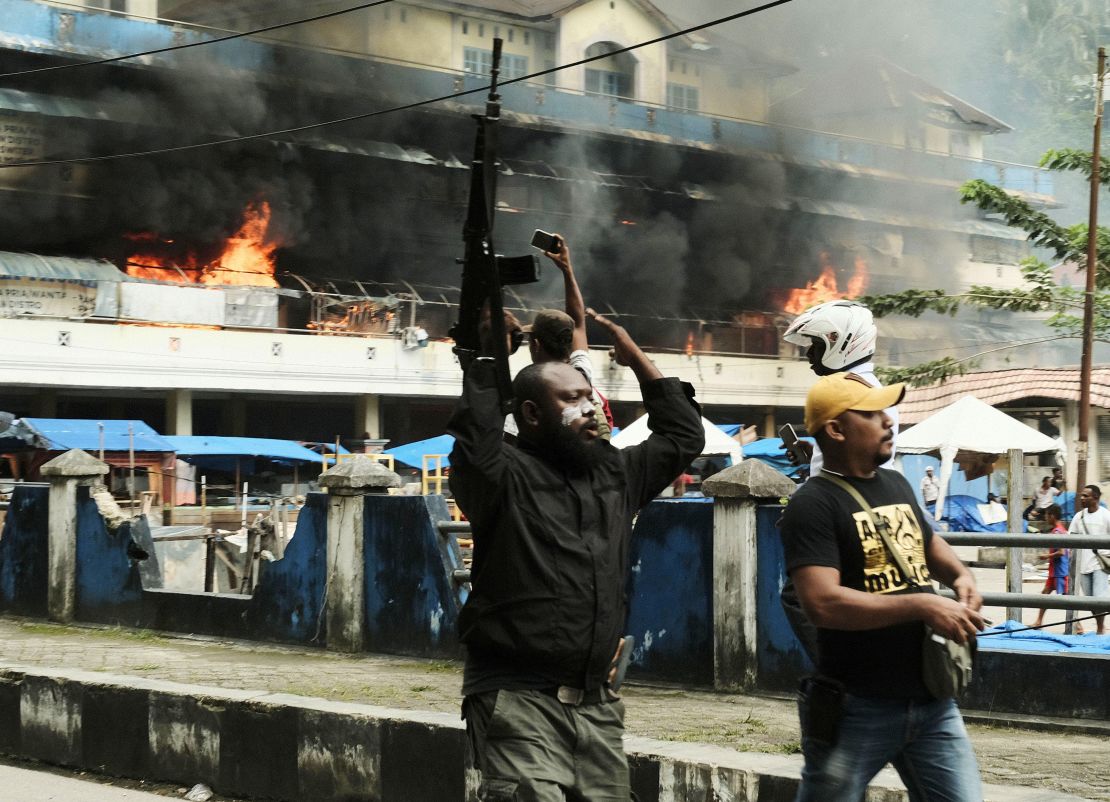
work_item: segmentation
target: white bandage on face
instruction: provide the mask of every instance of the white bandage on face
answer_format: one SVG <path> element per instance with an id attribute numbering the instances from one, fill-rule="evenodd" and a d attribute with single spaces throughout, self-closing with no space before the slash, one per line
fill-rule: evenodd
<path id="1" fill-rule="evenodd" d="M 562 425 L 567 427 L 571 426 L 573 422 L 587 415 L 593 409 L 593 405 L 589 399 L 582 399 L 577 406 L 568 407 L 563 409 L 561 414 L 562 418 Z"/>

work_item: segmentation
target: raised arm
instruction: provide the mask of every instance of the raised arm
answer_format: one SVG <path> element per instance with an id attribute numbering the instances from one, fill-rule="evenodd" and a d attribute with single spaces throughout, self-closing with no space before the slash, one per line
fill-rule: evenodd
<path id="1" fill-rule="evenodd" d="M 586 350 L 588 346 L 586 331 L 586 310 L 581 292 L 576 280 L 573 269 L 568 245 L 564 237 L 556 233 L 558 251 L 544 253 L 561 272 L 564 280 L 565 310 L 574 322 L 574 328 L 572 340 L 572 350 Z"/>
<path id="2" fill-rule="evenodd" d="M 604 317 L 591 308 L 587 308 L 586 313 L 588 317 L 605 329 L 612 339 L 614 353 L 618 364 L 628 367 L 632 370 L 641 385 L 664 377 L 655 365 L 643 352 L 624 328 Z"/>

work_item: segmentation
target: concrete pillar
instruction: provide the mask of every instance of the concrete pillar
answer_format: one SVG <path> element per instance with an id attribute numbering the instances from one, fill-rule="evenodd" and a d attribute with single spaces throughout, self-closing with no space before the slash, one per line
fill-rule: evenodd
<path id="1" fill-rule="evenodd" d="M 389 487 L 401 487 L 400 477 L 380 463 L 364 455 L 346 459 L 319 476 L 319 485 L 329 493 L 327 528 L 327 576 L 326 603 L 327 649 L 356 653 L 365 647 L 365 604 L 364 515 L 366 494 L 387 493 Z"/>
<path id="2" fill-rule="evenodd" d="M 49 418 L 57 418 L 57 392 L 56 388 L 46 387 L 40 389 L 37 394 L 36 403 L 37 408 L 36 412 L 38 417 Z"/>
<path id="3" fill-rule="evenodd" d="M 103 478 L 109 471 L 109 466 L 79 449 L 73 449 L 44 464 L 40 472 L 50 482 L 48 522 L 48 615 L 52 620 L 63 623 L 72 622 L 75 613 L 76 575 L 77 493 L 78 486 L 89 486 L 103 483 Z"/>
<path id="4" fill-rule="evenodd" d="M 702 484 L 703 493 L 714 498 L 713 556 L 714 688 L 724 690 L 752 689 L 758 680 L 757 586 L 758 567 L 756 510 L 759 504 L 791 495 L 795 488 L 794 482 L 765 463 L 749 458 L 713 476 Z"/>
<path id="5" fill-rule="evenodd" d="M 764 410 L 763 421 L 761 437 L 778 437 L 777 426 L 776 411 L 775 407 L 766 407 Z"/>
<path id="6" fill-rule="evenodd" d="M 221 428 L 231 436 L 245 436 L 247 415 L 246 399 L 240 396 L 230 396 L 221 406 Z"/>
<path id="7" fill-rule="evenodd" d="M 187 436 L 193 434 L 192 391 L 188 389 L 176 389 L 168 392 L 166 398 L 166 434 Z"/>
<path id="8" fill-rule="evenodd" d="M 380 395 L 361 395 L 356 397 L 355 404 L 354 437 L 359 438 L 363 437 L 364 433 L 368 433 L 370 439 L 381 439 L 380 402 Z"/>

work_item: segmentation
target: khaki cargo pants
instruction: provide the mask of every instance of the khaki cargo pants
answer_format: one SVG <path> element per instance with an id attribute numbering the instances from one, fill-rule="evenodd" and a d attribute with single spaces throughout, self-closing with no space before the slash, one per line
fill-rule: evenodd
<path id="1" fill-rule="evenodd" d="M 535 690 L 512 691 L 502 690 L 466 696 L 463 711 L 477 767 L 483 772 L 479 798 L 486 802 L 630 802 L 629 770 L 622 744 L 624 709 L 622 701 L 575 705 L 564 704 L 551 695 Z"/>

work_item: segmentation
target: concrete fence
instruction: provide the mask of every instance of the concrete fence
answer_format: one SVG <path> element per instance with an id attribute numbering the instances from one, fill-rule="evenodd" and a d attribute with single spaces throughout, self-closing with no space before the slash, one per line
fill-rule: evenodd
<path id="1" fill-rule="evenodd" d="M 448 511 L 441 496 L 391 496 L 383 493 L 397 477 L 370 459 L 347 460 L 320 478 L 328 493 L 310 494 L 283 559 L 268 564 L 253 594 L 185 593 L 156 588 L 158 572 L 140 554 L 154 551 L 142 519 L 119 522 L 100 514 L 91 490 L 102 475 L 102 464 L 81 452 L 70 452 L 44 468 L 51 487 L 17 487 L 0 540 L 0 609 L 33 616 L 314 645 L 350 652 L 368 651 L 440 658 L 461 656 L 455 633 L 458 611 L 466 595 L 456 526 L 444 525 Z M 637 519 L 630 555 L 628 632 L 637 638 L 630 677 L 725 690 L 791 691 L 810 667 L 783 614 L 778 596 L 784 580 L 782 547 L 777 526 L 782 511 L 781 498 L 794 490 L 792 481 L 752 459 L 723 472 L 704 483 L 709 499 L 652 502 Z M 992 649 L 985 638 L 975 679 L 964 705 L 1003 712 L 1110 719 L 1110 675 L 1104 655 L 1077 656 Z M 1084 689 L 1082 693 L 1045 693 L 1055 687 Z"/>

